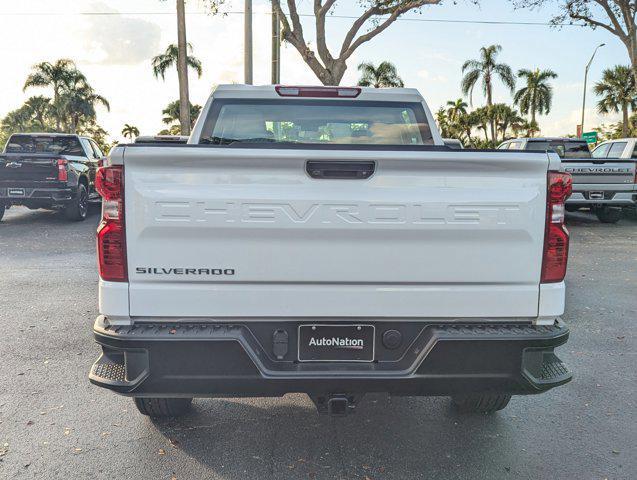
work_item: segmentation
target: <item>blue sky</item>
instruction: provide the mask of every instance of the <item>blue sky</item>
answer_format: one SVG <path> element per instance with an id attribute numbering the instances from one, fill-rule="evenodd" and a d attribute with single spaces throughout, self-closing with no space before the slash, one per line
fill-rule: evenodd
<path id="1" fill-rule="evenodd" d="M 176 74 L 169 74 L 165 83 L 154 79 L 150 69 L 150 58 L 176 39 L 176 34 L 173 1 L 143 0 L 33 0 L 26 2 L 0 1 L 0 54 L 4 60 L 3 74 L 0 78 L 0 115 L 19 106 L 28 95 L 42 92 L 23 93 L 21 87 L 33 63 L 64 57 L 74 58 L 96 89 L 111 101 L 111 112 L 99 111 L 99 120 L 116 139 L 124 123 L 134 123 L 143 133 L 152 134 L 162 128 L 161 109 L 178 96 Z M 607 43 L 599 52 L 589 74 L 589 86 L 599 79 L 603 69 L 620 63 L 628 64 L 628 55 L 619 40 L 603 30 L 569 27 L 558 29 L 542 26 L 501 25 L 399 21 L 354 54 L 342 84 L 354 84 L 357 79 L 356 65 L 361 61 L 391 60 L 397 67 L 406 84 L 420 89 L 433 111 L 448 100 L 460 97 L 461 64 L 468 58 L 477 58 L 480 46 L 498 43 L 504 47 L 500 59 L 514 68 L 551 68 L 560 75 L 554 82 L 555 99 L 551 115 L 539 119 L 544 135 L 574 134 L 581 112 L 584 67 L 596 45 Z M 203 104 L 214 84 L 242 81 L 242 16 L 236 13 L 242 9 L 243 0 L 229 1 L 226 16 L 213 17 L 203 14 L 202 2 L 190 0 L 187 5 L 188 36 L 204 66 L 203 78 L 191 77 L 191 100 Z M 462 0 L 456 5 L 450 2 L 424 9 L 421 15 L 410 13 L 407 17 L 431 20 L 514 21 L 543 22 L 552 16 L 550 8 L 539 11 L 514 10 L 508 1 L 483 0 L 479 7 Z M 269 83 L 270 33 L 269 1 L 254 0 L 255 83 Z M 318 83 L 292 46 L 285 46 L 282 55 L 282 83 Z M 328 37 L 335 52 L 352 19 L 329 18 Z M 588 91 L 587 126 L 617 121 L 617 116 L 600 117 L 595 113 L 593 93 Z M 336 14 L 355 15 L 360 12 L 356 0 L 337 2 Z M 499 83 L 495 90 L 496 101 L 511 102 L 510 94 Z M 305 18 L 307 40 L 313 42 L 311 19 Z M 300 12 L 311 13 L 311 1 L 301 0 Z M 77 15 L 81 12 L 118 12 L 122 15 Z M 478 92 L 473 100 L 478 107 L 485 101 Z"/>

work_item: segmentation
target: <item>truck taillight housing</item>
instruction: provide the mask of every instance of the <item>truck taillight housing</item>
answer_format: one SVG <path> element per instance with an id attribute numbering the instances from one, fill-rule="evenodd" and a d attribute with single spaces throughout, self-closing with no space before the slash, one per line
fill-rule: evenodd
<path id="1" fill-rule="evenodd" d="M 549 172 L 547 182 L 547 201 L 546 222 L 541 279 L 541 283 L 554 283 L 563 281 L 566 273 L 569 245 L 569 233 L 565 226 L 565 202 L 572 192 L 572 179 L 569 173 Z"/>
<path id="2" fill-rule="evenodd" d="M 67 182 L 68 180 L 68 172 L 67 168 L 68 162 L 66 159 L 58 159 L 57 162 L 57 177 L 58 181 L 63 182 Z"/>
<path id="3" fill-rule="evenodd" d="M 124 213 L 124 174 L 123 165 L 101 167 L 97 170 L 95 184 L 97 190 L 102 197 L 102 219 L 97 230 L 97 247 L 99 275 L 105 281 L 123 282 L 128 281 L 125 236 Z"/>

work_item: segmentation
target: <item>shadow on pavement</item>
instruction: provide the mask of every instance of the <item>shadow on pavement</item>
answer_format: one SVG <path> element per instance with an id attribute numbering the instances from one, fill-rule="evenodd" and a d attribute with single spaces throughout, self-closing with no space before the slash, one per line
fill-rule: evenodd
<path id="1" fill-rule="evenodd" d="M 436 474 L 444 476 L 449 469 L 475 472 L 483 469 L 487 458 L 505 461 L 509 433 L 513 436 L 515 427 L 502 413 L 489 416 L 469 416 L 456 414 L 447 398 L 392 398 L 381 395 L 370 395 L 363 400 L 356 413 L 347 417 L 319 416 L 310 401 L 303 402 L 301 395 L 294 395 L 281 399 L 197 400 L 194 413 L 179 420 L 154 421 L 155 426 L 172 445 L 224 479 L 236 480 L 250 478 L 330 478 L 399 478 L 397 472 L 420 472 L 414 478 L 434 478 Z M 293 405 L 288 398 L 295 398 Z"/>
<path id="2" fill-rule="evenodd" d="M 30 224 L 37 225 L 48 225 L 71 224 L 82 223 L 68 220 L 62 211 L 55 211 L 42 209 L 30 210 L 28 208 L 19 206 L 13 206 L 5 212 L 4 218 L 0 221 L 0 227 L 14 225 L 26 225 Z M 96 218 L 100 214 L 101 206 L 99 203 L 90 203 L 86 221 Z"/>

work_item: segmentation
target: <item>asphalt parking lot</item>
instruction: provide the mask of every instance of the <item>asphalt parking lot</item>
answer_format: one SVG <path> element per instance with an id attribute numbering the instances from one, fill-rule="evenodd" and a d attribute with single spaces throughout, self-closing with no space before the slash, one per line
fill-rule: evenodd
<path id="1" fill-rule="evenodd" d="M 603 225 L 586 213 L 568 215 L 572 237 L 565 321 L 571 326 L 571 340 L 558 352 L 576 376 L 570 384 L 539 396 L 515 397 L 507 409 L 492 416 L 464 416 L 452 411 L 446 398 L 390 398 L 380 395 L 367 397 L 352 416 L 342 419 L 319 417 L 309 399 L 299 394 L 277 399 L 196 399 L 194 412 L 179 420 L 153 421 L 137 413 L 130 400 L 89 385 L 87 374 L 99 351 L 92 341 L 91 326 L 97 312 L 97 277 L 94 254 L 94 229 L 99 217 L 95 209 L 85 223 L 70 223 L 59 214 L 15 208 L 8 211 L 0 227 L 0 478 L 111 479 L 364 479 L 636 479 L 637 475 L 637 365 L 635 329 L 637 325 L 637 219 L 625 219 L 616 225 Z"/>

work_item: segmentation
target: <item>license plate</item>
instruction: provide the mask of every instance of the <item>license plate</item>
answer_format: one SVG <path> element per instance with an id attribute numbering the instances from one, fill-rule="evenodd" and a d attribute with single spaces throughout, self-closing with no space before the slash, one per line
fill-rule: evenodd
<path id="1" fill-rule="evenodd" d="M 299 361 L 306 362 L 370 362 L 374 360 L 375 348 L 375 327 L 371 325 L 342 325 L 310 324 L 299 326 L 298 343 L 298 355 Z"/>
<path id="2" fill-rule="evenodd" d="M 8 196 L 13 197 L 21 197 L 25 196 L 25 190 L 22 188 L 9 188 L 8 191 Z"/>
<path id="3" fill-rule="evenodd" d="M 589 192 L 589 199 L 604 199 L 604 193 L 599 191 L 591 191 L 593 192 Z"/>

